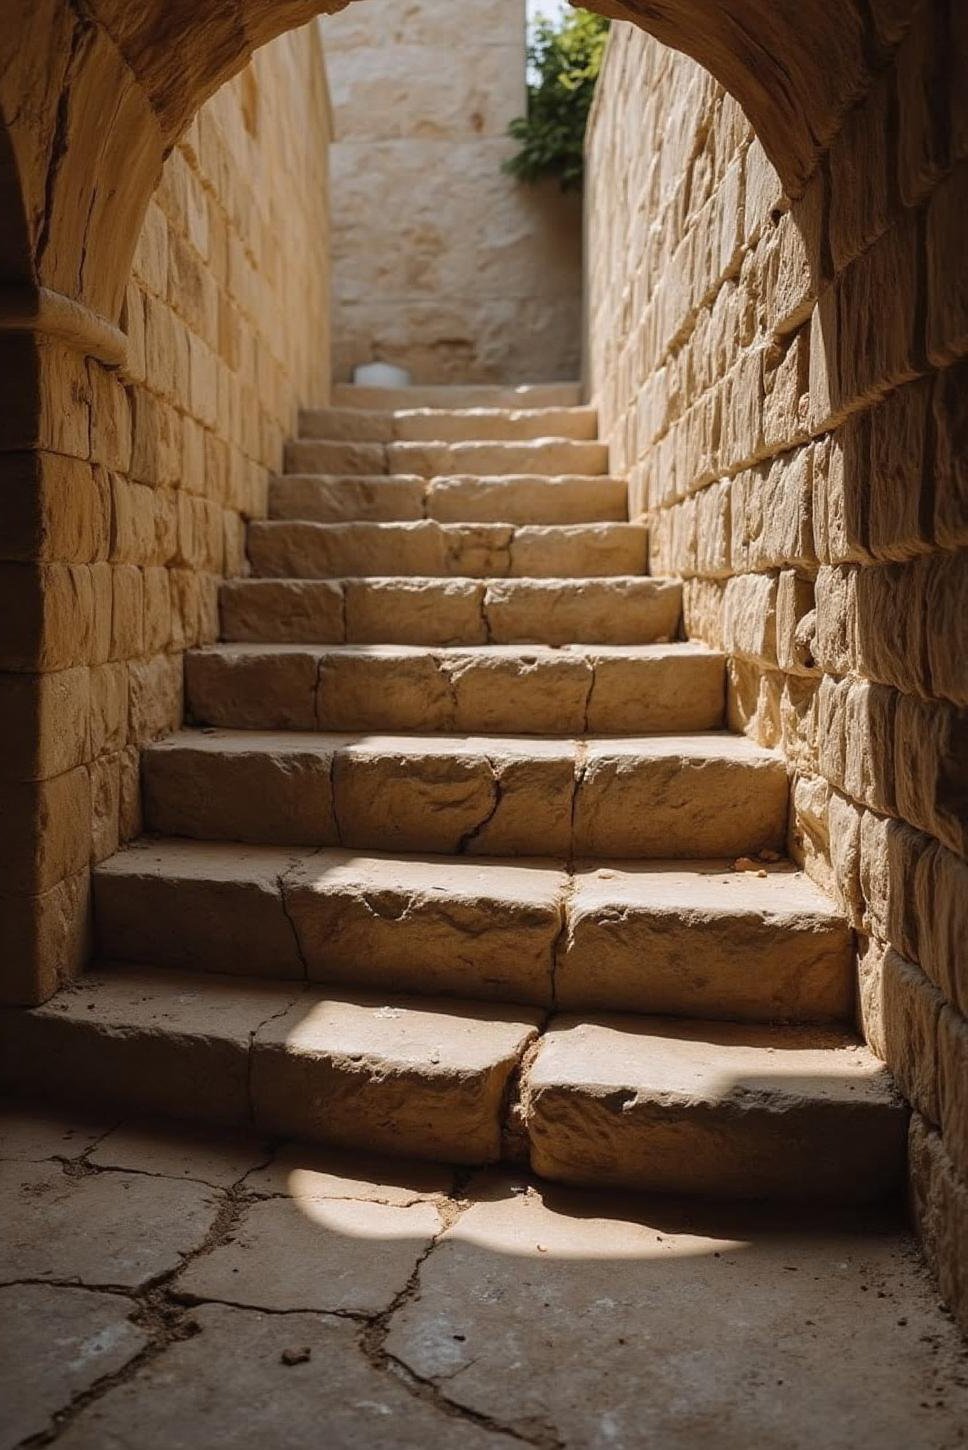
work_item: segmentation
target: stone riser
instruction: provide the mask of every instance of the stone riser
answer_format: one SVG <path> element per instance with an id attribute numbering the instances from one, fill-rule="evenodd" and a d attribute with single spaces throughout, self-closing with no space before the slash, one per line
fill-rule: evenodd
<path id="1" fill-rule="evenodd" d="M 336 849 L 310 853 L 153 839 L 122 852 L 95 870 L 96 951 L 104 960 L 141 961 L 172 969 L 334 983 L 352 989 L 523 1003 L 548 1009 L 621 1011 L 742 1020 L 818 1022 L 847 1019 L 852 1009 L 851 932 L 830 902 L 800 874 L 778 866 L 763 875 L 731 872 L 723 863 L 636 865 L 488 862 L 442 857 L 364 856 Z"/>
<path id="2" fill-rule="evenodd" d="M 255 576 L 283 578 L 319 578 L 409 576 L 496 578 L 504 577 L 533 578 L 617 576 L 644 574 L 647 567 L 648 535 L 644 527 L 627 523 L 559 525 L 441 524 L 434 521 L 327 524 L 307 521 L 254 521 L 248 528 L 247 549 Z"/>
<path id="3" fill-rule="evenodd" d="M 681 613 L 681 587 L 678 581 L 628 577 L 582 580 L 487 580 L 383 577 L 378 579 L 304 580 L 246 579 L 226 581 L 220 593 L 222 635 L 226 640 L 286 643 L 393 643 L 431 646 L 528 643 L 543 644 L 642 644 L 676 638 Z"/>
<path id="4" fill-rule="evenodd" d="M 331 408 L 302 411 L 299 420 L 299 440 L 379 442 L 513 442 L 554 439 L 593 440 L 597 439 L 597 416 L 593 407 L 548 407 L 515 409 L 489 408 L 462 409 L 410 408 L 373 410 Z"/>
<path id="5" fill-rule="evenodd" d="M 375 387 L 344 383 L 333 383 L 332 400 L 334 407 L 363 410 L 392 411 L 414 408 L 464 409 L 469 408 L 562 408 L 579 406 L 581 402 L 581 386 L 575 381 L 511 386 L 495 384 L 446 384 L 412 385 L 401 388 Z"/>
<path id="6" fill-rule="evenodd" d="M 907 1115 L 884 1068 L 864 1047 L 829 1029 L 742 1026 L 625 1016 L 582 1020 L 486 1004 L 349 995 L 299 987 L 130 969 L 87 977 L 74 992 L 30 1012 L 0 1013 L 0 1054 L 3 1087 L 105 1106 L 129 1115 L 167 1115 L 359 1150 L 469 1165 L 528 1156 L 535 1171 L 554 1181 L 698 1195 L 851 1202 L 876 1200 L 899 1187 L 904 1160 Z"/>
<path id="7" fill-rule="evenodd" d="M 233 729 L 428 731 L 549 735 L 694 732 L 721 727 L 724 713 L 724 661 L 718 653 L 687 644 L 599 652 L 574 647 L 564 650 L 489 647 L 436 652 L 399 646 L 339 647 L 273 647 L 223 645 L 186 655 L 186 712 L 195 723 Z"/>
<path id="8" fill-rule="evenodd" d="M 480 478 L 470 477 L 423 479 L 416 476 L 376 476 L 285 474 L 270 481 L 269 518 L 334 523 L 355 521 L 397 522 L 427 519 L 445 523 L 562 524 L 628 520 L 627 484 L 607 476 L 585 476 Z"/>
<path id="9" fill-rule="evenodd" d="M 786 830 L 788 788 L 783 761 L 740 737 L 718 734 L 678 737 L 648 736 L 581 742 L 480 737 L 277 734 L 186 731 L 147 749 L 143 757 L 145 828 L 167 835 L 258 844 L 339 845 L 391 851 L 428 851 L 442 854 L 675 858 L 733 857 L 782 848 Z"/>
<path id="10" fill-rule="evenodd" d="M 602 475 L 608 473 L 608 449 L 604 443 L 557 438 L 544 438 L 521 442 L 367 442 L 311 440 L 294 440 L 285 445 L 284 466 L 287 473 L 378 475 L 411 474 L 426 478 L 461 475 L 487 476 L 517 474 L 559 475 L 563 474 Z"/>

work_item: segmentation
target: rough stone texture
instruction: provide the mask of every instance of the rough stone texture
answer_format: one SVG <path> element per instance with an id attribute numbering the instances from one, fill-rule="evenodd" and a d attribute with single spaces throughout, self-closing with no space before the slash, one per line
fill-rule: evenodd
<path id="1" fill-rule="evenodd" d="M 5 1347 L 0 1442 L 11 1447 L 40 1432 L 88 1450 L 144 1444 L 162 1450 L 205 1443 L 318 1447 L 321 1424 L 335 1446 L 509 1446 L 540 1441 L 578 1447 L 600 1441 L 634 1445 L 644 1432 L 682 1450 L 692 1450 L 697 1433 L 800 1450 L 822 1440 L 844 1450 L 872 1436 L 890 1450 L 954 1450 L 967 1412 L 963 1345 L 911 1254 L 911 1240 L 892 1212 L 800 1216 L 786 1204 L 781 1212 L 579 1193 L 495 1170 L 472 1174 L 283 1145 L 272 1151 L 236 1137 L 121 1126 L 85 1157 L 88 1124 L 6 1110 L 0 1120 L 0 1143 L 20 1139 L 30 1120 L 32 1149 L 43 1149 L 36 1127 L 43 1120 L 49 1147 L 74 1144 L 68 1173 L 59 1161 L 27 1166 L 61 1173 L 66 1192 L 94 1183 L 120 1261 L 144 1257 L 144 1222 L 128 1205 L 133 1175 L 94 1164 L 98 1152 L 130 1164 L 160 1201 L 256 1163 L 232 1191 L 208 1190 L 222 1212 L 212 1236 L 193 1242 L 149 1288 L 104 1293 L 80 1284 L 13 1282 L 0 1290 Z M 29 1201 L 51 1263 L 76 1260 L 78 1228 L 53 1196 L 38 1194 Z M 318 1303 L 367 1303 L 365 1313 L 301 1311 L 308 1295 Z M 273 1300 L 273 1312 L 196 1299 L 196 1295 Z"/>
<path id="2" fill-rule="evenodd" d="M 645 736 L 588 742 L 581 765 L 575 805 L 573 843 L 577 854 L 606 856 L 703 857 L 751 855 L 764 848 L 776 850 L 782 842 L 786 826 L 787 782 L 782 760 L 747 741 L 724 733 L 677 737 Z"/>
<path id="3" fill-rule="evenodd" d="M 850 1014 L 853 996 L 850 934 L 836 906 L 800 874 L 781 870 L 733 872 L 716 863 L 697 862 L 691 871 L 677 863 L 621 864 L 577 871 L 567 906 L 567 931 L 559 947 L 555 981 L 556 1004 L 563 1010 L 608 1010 L 760 1020 L 842 1020 Z"/>
<path id="4" fill-rule="evenodd" d="M 209 1186 L 140 1174 L 69 1177 L 60 1163 L 0 1163 L 0 1198 L 6 1230 L 0 1265 L 3 1280 L 25 1279 L 72 1280 L 94 1286 L 141 1288 L 151 1279 L 178 1266 L 183 1255 L 201 1245 L 214 1220 L 218 1207 Z M 136 1238 L 129 1232 L 132 1220 L 141 1225 Z"/>
<path id="5" fill-rule="evenodd" d="M 99 28 L 104 5 L 90 18 L 48 9 L 8 20 L 4 115 L 20 118 L 3 214 L 13 222 L 16 178 L 30 191 L 36 255 L 22 279 L 4 250 L 4 323 L 47 309 L 38 333 L 0 331 L 4 376 L 20 380 L 7 394 L 0 431 L 4 466 L 0 594 L 10 626 L 0 660 L 3 717 L 18 721 L 0 791 L 6 816 L 17 813 L 16 842 L 3 851 L 3 1002 L 37 1002 L 77 973 L 87 950 L 88 870 L 136 831 L 138 748 L 180 722 L 181 651 L 217 635 L 217 578 L 244 568 L 243 519 L 264 513 L 267 480 L 282 464 L 283 439 L 295 428 L 297 405 L 325 401 L 328 383 L 327 166 L 328 114 L 317 28 L 282 37 L 200 109 L 208 90 L 191 92 L 204 56 L 226 55 L 227 34 L 195 40 L 186 53 L 170 29 L 146 51 L 111 42 Z M 153 51 L 174 68 L 186 105 L 169 133 L 141 90 L 128 64 Z M 301 261 L 277 265 L 281 214 Z M 258 43 L 240 19 L 233 44 Z M 47 153 L 55 158 L 48 185 L 39 180 Z"/>
<path id="6" fill-rule="evenodd" d="M 524 0 L 491 0 L 482 8 L 455 7 L 447 0 L 418 0 L 401 23 L 393 0 L 376 0 L 325 20 L 324 37 L 330 61 L 335 138 L 332 151 L 334 331 L 334 376 L 349 379 L 354 365 L 379 358 L 409 369 L 416 383 L 506 381 L 577 377 L 580 371 L 581 203 L 550 184 L 532 189 L 501 173 L 501 162 L 517 148 L 506 134 L 508 122 L 525 112 Z"/>
<path id="7" fill-rule="evenodd" d="M 255 1121 L 260 1128 L 323 1143 L 460 1163 L 490 1162 L 500 1158 L 504 1098 L 509 1078 L 537 1027 L 541 1015 L 492 1005 L 486 1010 L 465 1004 L 424 1002 L 384 1004 L 379 997 L 329 998 L 311 994 L 258 1030 L 253 1043 L 252 1090 Z"/>
<path id="8" fill-rule="evenodd" d="M 624 481 L 598 475 L 509 475 L 504 477 L 462 476 L 425 479 L 403 475 L 364 476 L 352 475 L 286 474 L 271 481 L 269 496 L 269 515 L 276 519 L 300 519 L 326 523 L 351 521 L 399 521 L 427 517 L 441 522 L 576 523 L 603 520 L 624 521 L 627 517 L 627 493 Z"/>
<path id="9" fill-rule="evenodd" d="M 311 979 L 388 991 L 452 994 L 472 998 L 493 998 L 550 1005 L 553 953 L 561 925 L 561 901 L 567 881 L 562 870 L 547 866 L 437 859 L 368 858 L 345 852 L 326 852 L 310 858 L 286 880 L 287 907 Z"/>
<path id="10" fill-rule="evenodd" d="M 387 1309 L 405 1287 L 418 1262 L 442 1227 L 438 1210 L 428 1202 L 401 1206 L 346 1199 L 300 1198 L 297 1210 L 291 1198 L 276 1199 L 249 1207 L 229 1239 L 192 1264 L 175 1281 L 173 1292 L 191 1302 L 209 1299 L 277 1311 L 310 1310 L 372 1315 Z M 374 1240 L 380 1243 L 380 1253 L 374 1253 Z"/>
<path id="11" fill-rule="evenodd" d="M 375 1450 L 423 1450 L 430 1442 L 444 1450 L 508 1450 L 515 1442 L 508 1436 L 490 1433 L 462 1419 L 449 1419 L 430 1404 L 421 1404 L 397 1381 L 369 1363 L 356 1346 L 357 1326 L 332 1316 L 307 1314 L 277 1315 L 211 1304 L 192 1311 L 201 1333 L 169 1348 L 162 1360 L 149 1365 L 80 1415 L 60 1439 L 70 1450 L 120 1450 L 128 1443 L 132 1424 L 137 1424 L 139 1444 L 147 1450 L 190 1450 L 202 1438 L 213 1444 L 228 1428 L 237 1450 L 255 1450 L 273 1441 L 300 1450 L 319 1446 L 320 1424 L 325 1422 L 327 1441 L 336 1450 L 351 1450 L 363 1440 Z M 284 1354 L 308 1350 L 304 1361 L 287 1364 Z"/>
<path id="12" fill-rule="evenodd" d="M 34 1283 L 0 1287 L 0 1335 L 6 1348 L 0 1374 L 0 1401 L 3 1407 L 0 1423 L 0 1444 L 7 1447 L 49 1430 L 54 1413 L 91 1387 L 99 1378 L 119 1372 L 147 1343 L 147 1334 L 129 1321 L 133 1305 L 116 1295 L 91 1292 L 84 1288 L 51 1287 Z M 52 1228 L 49 1218 L 44 1227 Z M 16 1345 L 16 1359 L 11 1351 Z"/>
<path id="13" fill-rule="evenodd" d="M 695 731 L 722 724 L 724 679 L 722 656 L 695 645 L 534 648 L 487 646 L 458 651 L 384 645 L 325 649 L 232 644 L 186 656 L 186 708 L 198 724 L 230 729 L 423 730 L 534 734 Z"/>
<path id="14" fill-rule="evenodd" d="M 179 733 L 145 752 L 145 824 L 159 833 L 206 839 L 294 845 L 339 845 L 378 850 L 498 856 L 560 856 L 736 857 L 781 847 L 786 828 L 787 780 L 782 761 L 772 752 L 725 732 L 573 740 L 499 736 L 280 733 L 215 730 Z"/>
<path id="15" fill-rule="evenodd" d="M 868 1442 L 897 1450 L 957 1445 L 965 1389 L 948 1392 L 949 1377 L 962 1379 L 957 1334 L 950 1322 L 942 1326 L 930 1290 L 912 1260 L 904 1237 L 866 1213 L 859 1221 L 802 1221 L 787 1210 L 781 1221 L 749 1210 L 700 1214 L 674 1202 L 609 1199 L 493 1177 L 445 1235 L 421 1270 L 419 1296 L 395 1314 L 386 1346 L 411 1372 L 437 1385 L 457 1405 L 570 1446 L 659 1444 L 672 1450 L 694 1450 L 698 1439 L 722 1446 L 769 1445 L 777 1450 L 805 1450 L 819 1442 L 843 1450 Z"/>
<path id="16" fill-rule="evenodd" d="M 603 1017 L 584 1021 L 562 1016 L 543 1037 L 527 1077 L 524 1107 L 533 1169 L 542 1176 L 577 1185 L 609 1183 L 629 1189 L 703 1195 L 713 1183 L 718 1196 L 743 1198 L 778 1197 L 867 1201 L 881 1198 L 902 1180 L 908 1114 L 879 1059 L 848 1036 L 814 1029 L 667 1021 L 657 1017 L 630 1033 L 627 1019 Z"/>
<path id="17" fill-rule="evenodd" d="M 88 973 L 80 984 L 30 1012 L 8 1009 L 0 1013 L 0 1085 L 39 1096 L 108 1106 L 123 1103 L 125 1112 L 162 1115 L 237 1127 L 250 1122 L 249 1051 L 252 1035 L 269 1016 L 287 1008 L 297 995 L 295 989 L 231 978 L 186 976 L 155 970 L 145 973 L 123 969 L 112 973 Z"/>
<path id="18" fill-rule="evenodd" d="M 303 978 L 304 966 L 280 893 L 280 881 L 297 863 L 300 855 L 276 848 L 254 847 L 227 849 L 204 842 L 143 842 L 121 851 L 98 869 L 95 879 L 98 952 L 106 960 L 148 961 L 172 968 L 266 977 Z"/>
<path id="19" fill-rule="evenodd" d="M 498 643 L 567 643 L 636 644 L 675 638 L 680 617 L 681 587 L 676 580 L 628 577 L 586 580 L 486 580 L 394 577 L 364 580 L 295 580 L 249 579 L 225 582 L 221 591 L 223 634 L 229 640 L 283 643 L 354 643 L 436 645 Z"/>
<path id="20" fill-rule="evenodd" d="M 962 1041 L 965 1004 L 954 985 L 963 975 L 950 929 L 958 895 L 949 861 L 964 865 L 962 769 L 956 742 L 965 736 L 964 287 L 956 260 L 964 226 L 963 108 L 951 90 L 968 42 L 946 5 L 876 5 L 877 81 L 840 94 L 842 110 L 822 166 L 793 183 L 762 127 L 757 138 L 734 100 L 693 63 L 622 24 L 614 27 L 588 136 L 588 392 L 611 448 L 611 468 L 630 477 L 630 518 L 647 517 L 651 529 L 651 568 L 683 578 L 685 633 L 726 649 L 730 724 L 779 749 L 793 772 L 792 850 L 817 881 L 833 890 L 863 934 L 863 1026 L 940 1137 L 938 1149 L 912 1158 L 912 1172 L 931 1181 L 912 1184 L 932 1207 L 928 1221 L 945 1216 L 945 1231 L 935 1236 L 934 1263 L 949 1260 L 955 1212 L 968 1187 L 964 1116 L 950 1106 L 944 1116 L 944 1066 Z M 662 38 L 702 58 L 724 8 L 704 17 L 691 45 L 664 30 L 652 7 L 646 23 Z M 901 826 L 914 827 L 923 866 L 897 848 Z M 968 1323 L 968 1296 L 951 1265 L 941 1271 Z M 758 105 L 734 86 L 755 125 Z M 954 1188 L 934 1166 L 943 1153 Z"/>

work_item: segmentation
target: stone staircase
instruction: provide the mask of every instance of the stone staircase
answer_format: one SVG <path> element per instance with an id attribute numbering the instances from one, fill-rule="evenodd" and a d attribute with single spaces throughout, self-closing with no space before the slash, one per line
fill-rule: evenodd
<path id="1" fill-rule="evenodd" d="M 400 393 L 342 389 L 331 410 L 308 413 L 270 494 L 270 518 L 249 525 L 252 577 L 226 582 L 221 596 L 224 643 L 189 654 L 186 665 L 188 727 L 144 752 L 145 836 L 95 872 L 97 967 L 75 987 L 1 1026 L 8 1075 L 18 1087 L 291 1137 L 464 1164 L 527 1158 L 538 1175 L 566 1183 L 713 1195 L 877 1199 L 900 1182 L 907 1123 L 887 1073 L 854 1035 L 851 933 L 833 904 L 783 858 L 789 790 L 781 759 L 723 728 L 724 660 L 716 651 L 679 639 L 680 585 L 647 576 L 647 532 L 627 519 L 625 483 L 610 476 L 594 413 L 566 389 L 419 391 L 400 409 Z"/>

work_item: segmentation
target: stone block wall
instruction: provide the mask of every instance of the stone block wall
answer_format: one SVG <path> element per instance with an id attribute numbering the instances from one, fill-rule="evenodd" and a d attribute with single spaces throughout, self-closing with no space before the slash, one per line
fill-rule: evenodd
<path id="1" fill-rule="evenodd" d="M 958 0 L 929 2 L 897 11 L 868 91 L 855 104 L 799 199 L 789 201 L 737 104 L 698 66 L 626 24 L 614 26 L 588 137 L 588 374 L 616 471 L 628 470 L 635 512 L 651 522 L 651 571 L 684 577 L 686 632 L 729 651 L 731 724 L 784 753 L 792 778 L 791 849 L 842 904 L 858 935 L 858 1020 L 913 1105 L 911 1180 L 916 1217 L 944 1294 L 968 1325 L 968 524 L 968 302 L 964 248 L 968 195 L 968 40 Z"/>
<path id="2" fill-rule="evenodd" d="M 43 1000 L 82 965 L 89 951 L 89 869 L 139 830 L 139 748 L 181 724 L 182 652 L 217 635 L 217 584 L 221 575 L 245 572 L 244 521 L 265 512 L 268 474 L 278 468 L 299 407 L 328 401 L 327 151 L 329 111 L 321 46 L 316 22 L 275 42 L 202 108 L 169 157 L 140 235 L 122 321 L 128 340 L 123 366 L 108 367 L 62 337 L 0 332 L 0 362 L 6 382 L 0 416 L 3 487 L 0 491 L 0 715 L 8 726 L 0 768 L 0 801 L 8 822 L 0 852 L 0 997 L 9 1003 Z"/>
<path id="3" fill-rule="evenodd" d="M 562 195 L 554 184 L 530 188 L 501 173 L 501 163 L 516 147 L 506 136 L 508 122 L 525 111 L 525 0 L 412 0 L 367 0 L 323 21 L 333 98 L 335 139 L 332 154 L 334 377 L 346 381 L 356 364 L 381 359 L 408 368 L 416 382 L 521 382 L 578 377 L 581 333 L 581 207 L 578 198 Z"/>

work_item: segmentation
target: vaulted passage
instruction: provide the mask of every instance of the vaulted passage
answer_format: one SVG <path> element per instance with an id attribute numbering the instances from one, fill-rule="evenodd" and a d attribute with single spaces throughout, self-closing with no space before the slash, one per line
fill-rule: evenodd
<path id="1" fill-rule="evenodd" d="M 850 1446 L 953 1446 L 963 1401 L 955 1325 L 968 1323 L 968 1011 L 963 944 L 968 925 L 968 526 L 964 224 L 968 194 L 968 29 L 956 0 L 661 1 L 602 6 L 615 17 L 586 135 L 582 381 L 440 385 L 467 345 L 462 321 L 441 371 L 402 389 L 355 385 L 331 358 L 328 47 L 315 0 L 0 2 L 0 607 L 0 806 L 0 1084 L 15 1100 L 0 1145 L 13 1210 L 47 1199 L 49 1238 L 25 1228 L 0 1289 L 19 1335 L 46 1314 L 64 1343 L 115 1334 L 109 1379 L 51 1371 L 50 1405 L 18 1404 L 18 1434 L 80 1446 L 125 1443 L 127 1407 L 144 1408 L 147 1450 L 173 1443 L 162 1404 L 175 1381 L 191 1418 L 225 1395 L 218 1367 L 233 1336 L 303 1386 L 313 1359 L 343 1365 L 354 1410 L 336 1443 L 385 1443 L 355 1413 L 401 1414 L 415 1444 L 521 1440 L 542 1447 L 644 1444 L 632 1404 L 663 1443 L 691 1450 L 700 1424 L 728 1425 L 721 1444 L 767 1442 L 776 1422 L 763 1385 L 838 1386 L 851 1435 L 870 1399 L 851 1347 L 869 1343 L 887 1412 Z M 698 1343 L 705 1368 L 678 1397 L 637 1380 L 629 1405 L 604 1392 L 595 1423 L 552 1403 L 517 1298 L 530 1285 L 559 1371 L 575 1348 L 553 1313 L 595 1316 L 615 1302 L 619 1337 L 673 1384 Z M 725 1252 L 769 1370 L 744 1408 L 722 1384 L 747 1383 L 751 1352 L 726 1355 L 729 1322 L 675 1317 L 679 1291 L 729 1306 L 717 1263 Z M 489 296 L 488 379 L 500 359 L 539 355 L 540 299 L 528 310 Z M 397 58 L 460 43 L 453 11 L 424 0 L 389 17 Z M 773 1438 L 778 1447 L 837 1442 L 799 1400 Z M 311 1393 L 268 1437 L 300 1445 L 319 1407 Z M 120 1278 L 71 1225 L 103 1218 Z M 537 1398 L 498 1405 L 487 1386 L 522 1372 Z M 487 128 L 482 110 L 442 75 L 468 135 Z M 926 1354 L 895 1341 L 939 1346 L 936 1379 L 914 1407 Z M 127 1193 L 158 1242 L 131 1247 Z M 935 1278 L 902 1265 L 912 1227 Z M 513 1305 L 492 1355 L 487 1304 Z M 319 1254 L 339 1292 L 301 1272 Z M 555 278 L 555 317 L 578 317 Z M 283 1344 L 271 1315 L 301 1320 Z M 808 1266 L 814 1291 L 781 1287 Z M 616 1349 L 597 1321 L 593 1357 Z M 838 1289 L 823 1257 L 857 1277 Z"/>

